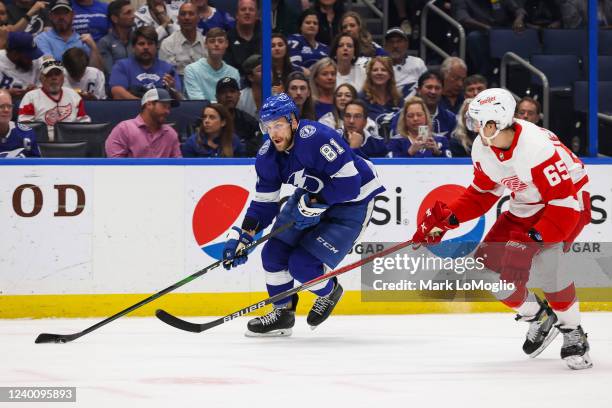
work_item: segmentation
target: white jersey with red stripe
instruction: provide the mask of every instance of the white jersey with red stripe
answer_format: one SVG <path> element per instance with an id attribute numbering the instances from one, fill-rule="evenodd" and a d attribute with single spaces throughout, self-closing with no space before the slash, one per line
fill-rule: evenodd
<path id="1" fill-rule="evenodd" d="M 41 89 L 32 90 L 24 95 L 19 107 L 19 112 L 18 121 L 22 122 L 41 121 L 47 123 L 48 132 L 50 139 L 53 140 L 53 127 L 56 122 L 91 122 L 90 117 L 86 114 L 83 101 L 79 94 L 70 88 L 62 87 L 62 91 L 58 97 L 53 96 L 48 94 Z"/>
<path id="2" fill-rule="evenodd" d="M 570 157 L 567 152 L 553 142 L 546 130 L 526 121 L 516 120 L 514 139 L 509 149 L 484 146 L 480 137 L 475 139 L 472 150 L 472 158 L 474 165 L 474 179 L 471 187 L 480 195 L 500 197 L 506 188 L 512 191 L 509 206 L 510 213 L 521 218 L 531 217 L 546 209 L 542 214 L 547 219 L 537 223 L 547 231 L 541 231 L 544 235 L 548 234 L 557 238 L 567 232 L 557 230 L 560 226 L 554 224 L 554 219 L 562 217 L 569 211 L 580 211 L 572 176 L 566 162 L 570 165 L 578 180 L 582 179 L 577 164 L 568 158 L 564 160 L 561 155 Z M 457 211 L 465 213 L 467 202 L 463 200 Z"/>

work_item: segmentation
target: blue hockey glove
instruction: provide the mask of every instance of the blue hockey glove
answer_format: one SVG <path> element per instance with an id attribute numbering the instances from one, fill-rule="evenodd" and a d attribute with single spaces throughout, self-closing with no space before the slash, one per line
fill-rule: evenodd
<path id="1" fill-rule="evenodd" d="M 295 221 L 294 227 L 301 230 L 311 227 L 319 223 L 322 213 L 330 206 L 323 204 L 315 203 L 311 203 L 310 197 L 308 193 L 304 193 L 300 198 L 297 205 L 293 210 L 293 214 L 292 215 Z"/>
<path id="2" fill-rule="evenodd" d="M 249 251 L 242 251 L 242 249 L 253 242 L 253 238 L 249 233 L 241 231 L 243 229 L 233 226 L 228 232 L 226 241 L 223 252 L 223 266 L 226 270 L 230 270 L 232 268 L 246 263 Z"/>

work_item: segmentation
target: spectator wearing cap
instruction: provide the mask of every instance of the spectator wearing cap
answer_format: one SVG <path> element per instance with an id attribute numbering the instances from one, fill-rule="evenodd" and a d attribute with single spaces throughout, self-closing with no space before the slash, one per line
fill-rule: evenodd
<path id="1" fill-rule="evenodd" d="M 224 61 L 230 65 L 240 70 L 242 62 L 252 55 L 261 53 L 261 41 L 260 30 L 258 26 L 258 9 L 256 0 L 239 0 L 236 13 L 236 26 L 228 32 L 228 40 L 230 46 L 224 56 Z M 246 74 L 244 71 L 240 74 Z"/>
<path id="2" fill-rule="evenodd" d="M 84 34 L 80 35 L 74 31 L 73 26 L 74 13 L 71 4 L 69 0 L 57 0 L 50 9 L 50 17 L 52 29 L 44 32 L 35 37 L 36 44 L 40 48 L 44 55 L 52 56 L 55 60 L 61 60 L 63 54 L 67 49 L 75 47 L 82 48 L 89 55 L 92 66 L 102 68 L 102 60 L 95 42 L 90 34 Z"/>
<path id="3" fill-rule="evenodd" d="M 12 3 L 4 2 L 0 3 L 0 14 L 4 11 L 5 20 L 0 23 L 2 25 L 6 27 L 9 32 L 24 31 L 35 35 L 41 32 L 49 23 L 47 8 L 47 2 L 30 0 L 14 0 Z"/>
<path id="4" fill-rule="evenodd" d="M 239 102 L 237 106 L 240 109 L 257 118 L 258 118 L 258 113 L 261 106 L 262 98 L 261 86 L 262 76 L 262 62 L 261 55 L 255 54 L 246 59 L 243 64 L 242 67 L 245 74 L 245 81 L 246 87 L 241 90 Z"/>
<path id="5" fill-rule="evenodd" d="M 90 117 L 86 114 L 83 100 L 79 94 L 69 87 L 64 87 L 64 69 L 61 63 L 51 58 L 46 58 L 42 60 L 40 80 L 42 87 L 30 91 L 24 95 L 19 107 L 18 122 L 27 122 L 40 121 L 46 123 L 50 140 L 53 140 L 54 125 L 59 122 L 91 122 Z"/>
<path id="6" fill-rule="evenodd" d="M 259 131 L 258 121 L 251 115 L 237 108 L 237 105 L 240 99 L 240 91 L 237 81 L 233 78 L 229 77 L 225 77 L 218 82 L 216 88 L 216 100 L 227 109 L 232 119 L 234 131 L 239 138 L 242 144 L 245 148 L 245 156 L 250 157 L 255 157 L 259 148 L 262 143 L 261 134 Z"/>
<path id="7" fill-rule="evenodd" d="M 197 100 L 214 100 L 216 84 L 219 80 L 225 77 L 231 77 L 239 81 L 240 77 L 238 70 L 223 61 L 223 57 L 228 47 L 228 43 L 227 34 L 221 28 L 212 28 L 207 34 L 205 43 L 208 54 L 206 58 L 202 58 L 186 67 L 184 77 L 185 90 L 187 94 L 188 99 Z"/>
<path id="8" fill-rule="evenodd" d="M 62 61 L 66 71 L 66 81 L 67 85 L 77 92 L 84 99 L 89 100 L 106 99 L 105 82 L 105 75 L 97 68 L 88 66 L 89 62 L 89 58 L 85 52 L 79 48 L 71 48 L 64 53 Z"/>
<path id="9" fill-rule="evenodd" d="M 11 96 L 8 91 L 4 89 L 0 91 L 0 158 L 25 157 L 40 157 L 40 153 L 37 144 L 35 133 L 31 128 L 23 124 L 17 124 L 12 121 L 13 105 Z"/>
<path id="10" fill-rule="evenodd" d="M 106 35 L 99 40 L 98 46 L 103 62 L 105 75 L 109 76 L 113 66 L 118 60 L 132 56 L 131 37 L 133 32 L 134 20 L 134 9 L 129 0 L 115 0 L 110 3 L 108 7 L 108 17 L 111 27 Z"/>
<path id="11" fill-rule="evenodd" d="M 172 127 L 165 123 L 171 108 L 178 105 L 177 101 L 172 98 L 166 89 L 154 88 L 147 91 L 141 99 L 141 112 L 136 118 L 120 122 L 111 132 L 105 143 L 106 156 L 110 158 L 178 158 L 182 157 L 177 133 Z"/>
<path id="12" fill-rule="evenodd" d="M 202 114 L 202 119 L 198 130 L 185 141 L 181 146 L 183 157 L 240 157 L 244 155 L 244 148 L 239 138 L 233 131 L 233 124 L 231 116 L 228 110 L 222 105 L 218 103 L 213 103 L 204 107 Z"/>
<path id="13" fill-rule="evenodd" d="M 149 26 L 154 28 L 160 41 L 164 39 L 178 29 L 176 23 L 178 12 L 178 6 L 175 4 L 166 4 L 164 0 L 146 0 L 146 5 L 144 5 L 137 10 L 135 14 L 135 22 L 137 27 Z"/>
<path id="14" fill-rule="evenodd" d="M 150 88 L 167 88 L 172 95 L 174 99 L 181 99 L 181 83 L 177 73 L 175 67 L 157 58 L 157 50 L 158 40 L 156 30 L 152 27 L 145 26 L 136 29 L 131 40 L 134 56 L 117 61 L 112 69 L 109 82 L 113 99 L 140 99 Z"/>
<path id="15" fill-rule="evenodd" d="M 101 38 L 107 34 L 109 25 L 107 16 L 108 8 L 108 3 L 97 0 L 72 0 L 72 6 L 75 14 L 74 21 L 74 29 L 79 34 L 85 34 L 89 33 L 93 38 L 97 43 Z"/>
<path id="16" fill-rule="evenodd" d="M 464 97 L 464 81 L 467 75 L 467 67 L 464 61 L 457 57 L 448 57 L 443 62 L 440 68 L 440 72 L 443 78 L 443 86 L 442 97 L 440 103 L 441 107 L 449 110 L 456 115 L 463 103 Z"/>
<path id="17" fill-rule="evenodd" d="M 388 30 L 385 34 L 384 48 L 391 58 L 393 62 L 395 82 L 399 92 L 405 97 L 414 89 L 420 76 L 428 70 L 423 60 L 420 58 L 408 55 L 409 43 L 408 37 L 401 28 L 396 27 Z"/>
<path id="18" fill-rule="evenodd" d="M 207 53 L 205 45 L 205 38 L 197 29 L 198 18 L 196 6 L 191 3 L 185 3 L 180 6 L 178 17 L 178 23 L 181 28 L 162 41 L 159 54 L 161 59 L 177 67 L 178 73 L 183 77 L 185 68 L 188 65 L 195 62 L 201 58 L 206 57 Z"/>
<path id="19" fill-rule="evenodd" d="M 39 81 L 40 73 L 40 59 L 42 52 L 36 47 L 31 33 L 19 32 L 10 32 L 8 35 L 7 46 L 6 50 L 0 50 L 0 88 L 7 89 L 12 97 L 21 98 L 27 92 L 35 88 Z"/>

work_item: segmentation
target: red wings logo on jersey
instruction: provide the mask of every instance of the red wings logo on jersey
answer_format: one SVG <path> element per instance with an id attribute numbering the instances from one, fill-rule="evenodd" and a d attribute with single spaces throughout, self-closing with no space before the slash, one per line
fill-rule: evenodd
<path id="1" fill-rule="evenodd" d="M 510 176 L 512 177 L 508 177 L 501 180 L 501 184 L 502 184 L 507 188 L 514 192 L 519 192 L 523 191 L 528 188 L 528 185 L 524 183 L 516 176 Z"/>
<path id="2" fill-rule="evenodd" d="M 58 122 L 60 122 L 70 116 L 72 112 L 72 105 L 68 104 L 63 106 L 58 106 L 46 112 L 45 117 L 45 122 L 49 125 L 53 125 Z"/>

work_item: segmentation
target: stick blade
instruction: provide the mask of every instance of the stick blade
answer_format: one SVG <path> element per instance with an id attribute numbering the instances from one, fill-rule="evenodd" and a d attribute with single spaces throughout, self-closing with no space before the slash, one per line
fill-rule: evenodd
<path id="1" fill-rule="evenodd" d="M 201 325 L 194 323 L 189 322 L 176 317 L 161 309 L 156 310 L 156 317 L 165 323 L 181 330 L 197 333 L 203 332 Z"/>
<path id="2" fill-rule="evenodd" d="M 35 342 L 36 344 L 47 343 L 64 343 L 72 341 L 76 337 L 69 335 L 52 334 L 46 333 L 42 333 L 36 338 Z"/>

